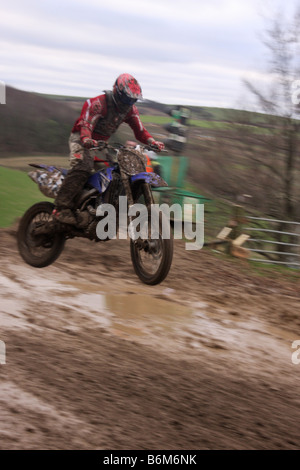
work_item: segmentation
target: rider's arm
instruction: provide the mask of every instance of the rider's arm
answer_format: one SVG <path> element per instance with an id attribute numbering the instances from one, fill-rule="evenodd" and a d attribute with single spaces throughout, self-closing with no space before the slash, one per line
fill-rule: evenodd
<path id="1" fill-rule="evenodd" d="M 133 130 L 136 138 L 138 140 L 144 144 L 153 146 L 159 151 L 163 150 L 165 146 L 163 142 L 156 141 L 143 125 L 140 118 L 139 113 L 135 105 L 132 108 L 126 117 L 125 122 L 128 123 Z"/>
<path id="2" fill-rule="evenodd" d="M 97 146 L 97 141 L 93 140 L 92 136 L 96 123 L 98 119 L 105 116 L 106 112 L 106 108 L 105 95 L 101 95 L 95 98 L 89 99 L 85 103 L 82 109 L 81 115 L 79 119 L 78 125 L 80 128 L 80 136 L 82 144 L 86 147 L 90 147 Z"/>
<path id="3" fill-rule="evenodd" d="M 154 140 L 152 136 L 146 129 L 141 121 L 139 113 L 137 107 L 134 105 L 126 117 L 125 121 L 132 129 L 134 133 L 137 140 L 146 145 L 150 143 L 151 140 Z"/>

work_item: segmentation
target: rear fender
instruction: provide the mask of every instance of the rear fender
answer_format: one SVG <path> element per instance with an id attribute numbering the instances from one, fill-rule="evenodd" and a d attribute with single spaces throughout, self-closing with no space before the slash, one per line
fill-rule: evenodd
<path id="1" fill-rule="evenodd" d="M 35 168 L 43 169 L 51 173 L 52 172 L 56 171 L 56 170 L 60 171 L 65 177 L 68 172 L 68 170 L 64 168 L 53 166 L 48 165 L 44 164 L 34 164 L 32 163 L 28 165 L 31 166 Z"/>

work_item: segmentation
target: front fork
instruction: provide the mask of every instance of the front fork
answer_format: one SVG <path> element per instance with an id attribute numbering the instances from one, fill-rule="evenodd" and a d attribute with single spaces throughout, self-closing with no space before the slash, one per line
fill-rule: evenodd
<path id="1" fill-rule="evenodd" d="M 135 203 L 132 192 L 130 181 L 130 177 L 126 173 L 121 170 L 120 172 L 122 181 L 125 191 L 127 198 L 128 205 L 128 209 Z M 145 202 L 147 208 L 149 214 L 151 210 L 151 206 L 154 202 L 154 200 L 152 192 L 149 183 L 143 182 L 141 184 L 142 195 L 144 196 Z M 134 216 L 128 215 L 128 221 L 129 227 L 131 227 Z M 138 240 L 135 241 L 138 242 Z"/>
<path id="2" fill-rule="evenodd" d="M 145 182 L 143 183 L 142 184 L 142 192 L 144 196 L 146 205 L 149 212 L 151 209 L 151 205 L 154 204 L 154 200 L 150 184 Z"/>

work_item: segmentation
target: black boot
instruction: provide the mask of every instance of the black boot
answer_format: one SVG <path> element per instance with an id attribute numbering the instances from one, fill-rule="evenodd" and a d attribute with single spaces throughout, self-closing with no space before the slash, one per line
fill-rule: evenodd
<path id="1" fill-rule="evenodd" d="M 88 178 L 90 174 L 89 172 L 76 167 L 73 167 L 68 173 L 63 182 L 60 190 L 55 200 L 55 204 L 56 208 L 54 212 L 54 215 L 60 222 L 72 225 L 76 225 L 77 221 L 75 215 L 72 210 L 74 205 L 74 199 L 79 193 L 82 189 Z"/>
<path id="2" fill-rule="evenodd" d="M 77 220 L 74 213 L 71 209 L 67 208 L 63 209 L 54 209 L 53 213 L 52 213 L 54 218 L 60 222 L 65 224 L 77 226 Z"/>

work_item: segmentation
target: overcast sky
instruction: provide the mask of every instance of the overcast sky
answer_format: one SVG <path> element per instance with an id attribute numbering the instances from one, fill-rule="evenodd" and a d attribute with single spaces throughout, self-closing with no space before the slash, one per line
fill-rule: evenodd
<path id="1" fill-rule="evenodd" d="M 270 0 L 261 6 L 261 0 L 14 0 L 0 0 L 0 79 L 7 84 L 23 90 L 47 93 L 91 97 L 111 88 L 118 74 L 126 72 L 134 75 L 141 84 L 144 98 L 171 104 L 179 104 L 242 108 L 250 97 L 242 84 L 242 78 L 266 81 L 266 51 L 259 36 L 264 29 L 265 25 L 262 14 L 271 17 L 282 7 L 284 13 L 298 0 Z"/>

